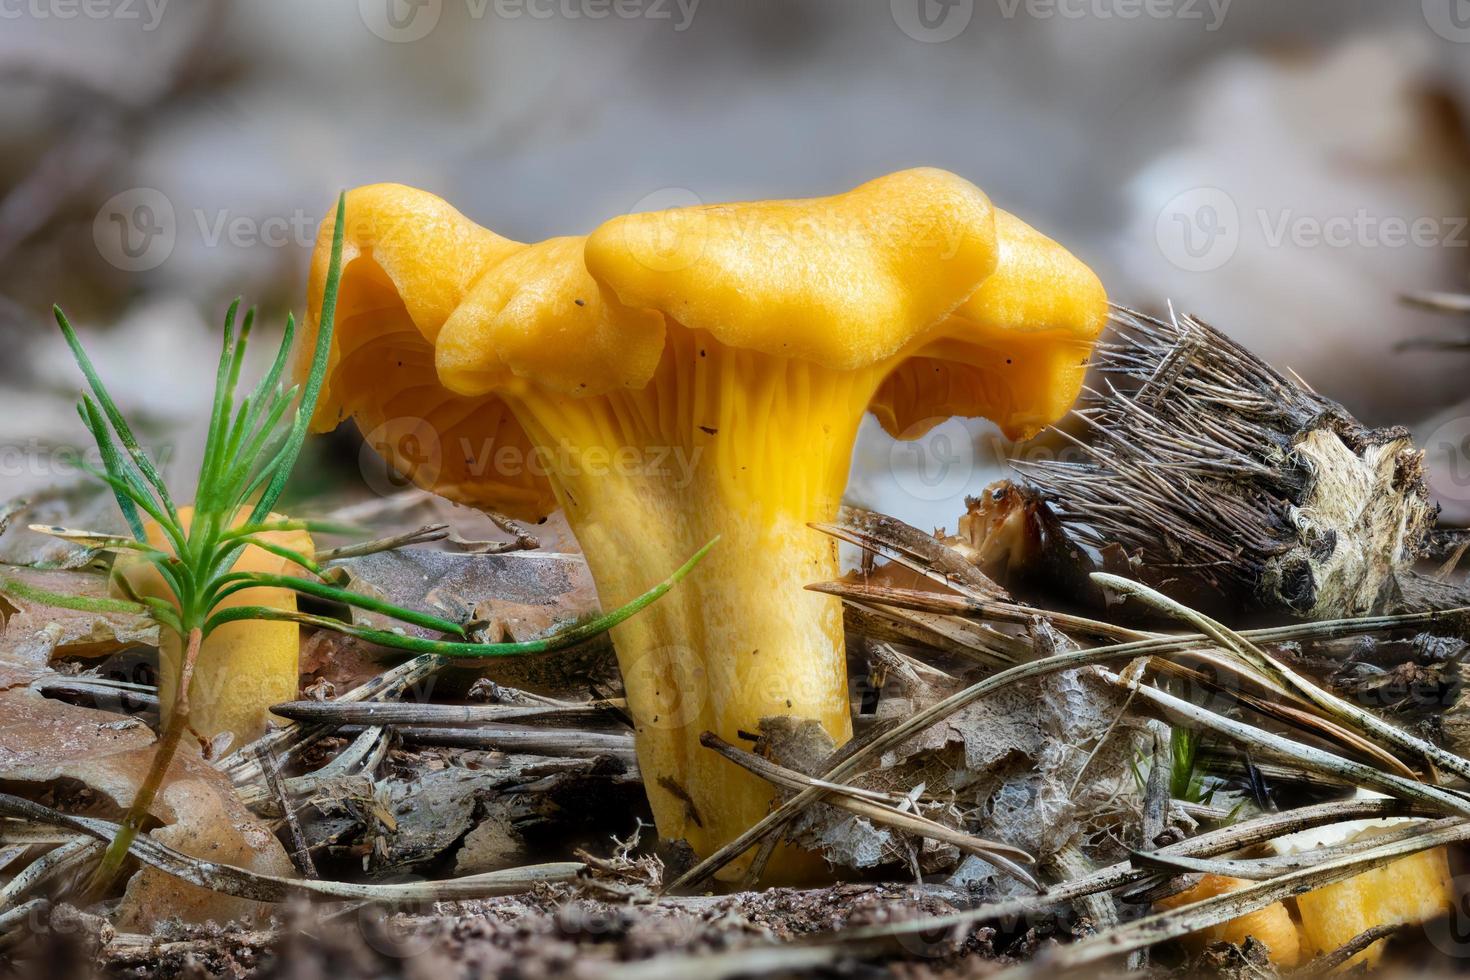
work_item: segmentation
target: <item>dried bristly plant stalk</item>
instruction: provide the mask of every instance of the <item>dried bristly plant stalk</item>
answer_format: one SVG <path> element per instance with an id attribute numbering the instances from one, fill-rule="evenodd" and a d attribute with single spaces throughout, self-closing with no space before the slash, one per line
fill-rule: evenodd
<path id="1" fill-rule="evenodd" d="M 1096 553 L 1122 548 L 1137 575 L 1166 591 L 1219 594 L 1237 606 L 1313 618 L 1360 615 L 1416 605 L 1455 605 L 1464 595 L 1413 576 L 1411 565 L 1423 552 L 1437 514 L 1424 483 L 1422 457 L 1404 428 L 1370 429 L 1300 380 L 1277 371 L 1213 327 L 1192 316 L 1157 318 L 1115 307 L 1111 340 L 1098 346 L 1099 387 L 1086 390 L 1076 414 L 1088 431 L 1075 443 L 1081 459 L 1022 462 L 1018 468 L 1069 538 Z"/>

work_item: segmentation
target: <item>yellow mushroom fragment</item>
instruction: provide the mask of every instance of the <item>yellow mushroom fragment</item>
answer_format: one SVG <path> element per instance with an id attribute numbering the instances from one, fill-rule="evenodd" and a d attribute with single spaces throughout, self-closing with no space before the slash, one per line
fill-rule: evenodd
<path id="1" fill-rule="evenodd" d="M 230 744 L 237 748 L 265 733 L 269 722 L 269 706 L 296 699 L 299 680 L 299 627 L 294 621 L 249 621 L 228 622 L 216 628 L 204 639 L 196 661 L 189 693 L 189 728 L 206 739 L 228 731 L 233 737 Z M 181 637 L 163 628 L 160 644 L 159 693 L 163 725 L 166 729 L 177 694 L 184 652 Z M 172 592 L 152 564 L 123 554 L 116 566 L 134 594 L 174 600 Z M 244 606 L 261 606 L 293 612 L 297 609 L 295 592 L 283 588 L 252 586 L 231 594 L 219 602 L 215 610 Z M 244 549 L 230 570 L 287 575 L 305 575 L 297 564 L 252 544 Z M 307 531 L 265 531 L 254 537 L 308 556 L 313 553 L 313 543 Z M 159 527 L 151 521 L 145 527 L 149 544 L 172 554 L 172 546 Z M 192 521 L 193 507 L 179 507 L 180 526 L 186 533 Z M 233 526 L 239 526 L 249 514 L 242 509 Z M 273 513 L 264 521 L 277 523 L 286 519 Z"/>
<path id="2" fill-rule="evenodd" d="M 1425 923 L 1454 909 L 1455 893 L 1446 849 L 1438 848 L 1409 855 L 1382 866 L 1302 894 L 1295 899 L 1304 955 L 1315 956 L 1334 951 L 1373 927 Z M 1412 821 L 1393 819 L 1350 821 L 1314 830 L 1303 831 L 1272 841 L 1271 849 L 1280 855 L 1302 854 L 1322 847 L 1343 845 L 1366 840 Z M 1380 940 L 1346 962 L 1343 970 L 1362 964 L 1375 966 L 1382 956 L 1386 941 Z M 1382 795 L 1361 789 L 1355 795 L 1360 799 Z"/>
<path id="3" fill-rule="evenodd" d="M 1439 848 L 1407 856 L 1387 865 L 1301 895 L 1296 901 L 1302 928 L 1303 946 L 1315 956 L 1336 950 L 1375 926 L 1422 924 L 1454 910 L 1454 890 L 1445 849 Z M 1346 970 L 1361 963 L 1373 967 L 1381 960 L 1386 940 L 1379 940 L 1343 964 Z"/>
<path id="4" fill-rule="evenodd" d="M 1248 939 L 1253 938 L 1265 945 L 1270 961 L 1278 967 L 1289 968 L 1297 965 L 1301 957 L 1302 942 L 1297 924 L 1282 901 L 1267 906 L 1215 926 L 1208 927 L 1192 935 L 1191 945 L 1197 949 L 1216 942 L 1226 942 L 1243 947 Z M 1237 891 L 1254 883 L 1248 880 L 1215 874 L 1205 874 L 1191 888 L 1154 903 L 1159 909 L 1168 910 Z"/>
<path id="5" fill-rule="evenodd" d="M 1241 945 L 1251 936 L 1267 945 L 1272 963 L 1284 968 L 1335 951 L 1374 927 L 1421 924 L 1453 911 L 1456 898 L 1446 850 L 1442 847 L 1415 853 L 1334 883 L 1328 884 L 1196 933 L 1192 938 L 1195 947 L 1222 940 Z M 1344 845 L 1369 838 L 1406 821 L 1399 819 L 1353 821 L 1292 834 L 1271 842 L 1270 850 L 1279 855 L 1304 854 L 1323 847 Z M 1206 873 L 1194 887 L 1155 904 L 1162 909 L 1170 909 L 1250 886 L 1253 882 Z M 1337 972 L 1378 965 L 1387 940 L 1379 940 L 1341 964 Z M 1359 790 L 1359 799 L 1378 795 Z"/>
<path id="6" fill-rule="evenodd" d="M 739 746 L 770 716 L 816 720 L 839 745 L 852 734 L 838 601 L 802 588 L 838 574 L 836 545 L 807 525 L 832 519 L 842 496 L 859 421 L 871 409 L 894 434 L 911 437 L 952 416 L 987 416 L 1013 437 L 1028 437 L 1062 416 L 1078 393 L 1088 352 L 1106 317 L 1106 294 L 1090 270 L 1055 243 L 993 206 L 979 188 L 945 171 L 921 169 L 891 174 L 834 197 L 694 207 L 614 218 L 587 236 L 519 245 L 478 227 L 431 194 L 382 184 L 349 192 L 344 267 L 331 365 L 316 424 L 325 429 L 352 415 L 373 446 L 419 485 L 456 500 L 536 519 L 561 506 L 584 551 L 604 606 L 618 606 L 716 535 L 722 539 L 679 590 L 612 631 L 637 736 L 640 767 L 661 835 L 708 854 L 759 819 L 771 805 L 773 788 L 698 744 L 706 729 Z M 327 264 L 326 235 L 314 258 L 309 309 L 317 308 Z"/>

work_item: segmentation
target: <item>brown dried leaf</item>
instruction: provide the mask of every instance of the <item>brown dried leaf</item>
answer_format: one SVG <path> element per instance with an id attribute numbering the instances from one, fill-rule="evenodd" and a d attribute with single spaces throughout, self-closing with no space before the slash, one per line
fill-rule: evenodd
<path id="1" fill-rule="evenodd" d="M 48 784 L 65 778 L 80 781 L 112 802 L 111 811 L 120 812 L 129 805 L 148 768 L 153 752 L 154 734 L 139 720 L 51 700 L 21 686 L 0 691 L 0 780 Z M 152 832 L 153 837 L 194 857 L 276 875 L 293 875 L 293 868 L 281 844 L 239 801 L 226 777 L 196 757 L 180 753 L 150 812 L 165 825 Z M 117 915 L 124 928 L 141 929 L 170 916 L 188 922 L 223 921 L 266 914 L 270 907 L 217 893 L 182 882 L 149 867 L 132 878 Z"/>
<path id="2" fill-rule="evenodd" d="M 0 574 L 0 658 L 41 667 L 57 655 L 93 657 L 109 655 L 132 645 L 158 645 L 158 626 L 146 616 L 123 613 L 101 613 L 58 608 L 26 599 L 5 590 L 4 580 L 15 580 L 31 588 L 73 596 L 104 598 L 109 595 L 105 576 L 80 571 L 42 570 L 7 566 Z"/>

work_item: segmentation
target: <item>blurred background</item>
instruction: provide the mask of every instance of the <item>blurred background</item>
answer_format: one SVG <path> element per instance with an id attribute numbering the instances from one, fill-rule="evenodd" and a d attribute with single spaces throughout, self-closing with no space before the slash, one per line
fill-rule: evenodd
<path id="1" fill-rule="evenodd" d="M 1290 4 L 1213 0 L 266 0 L 0 0 L 0 496 L 47 493 L 76 479 L 75 452 L 86 440 L 72 408 L 79 380 L 48 315 L 53 301 L 66 306 L 117 392 L 186 483 L 225 306 L 238 293 L 259 304 L 272 330 L 303 303 L 307 257 L 319 220 L 341 187 L 391 180 L 429 188 L 502 235 L 527 240 L 587 231 L 613 214 L 685 202 L 829 194 L 904 166 L 931 165 L 954 170 L 1092 264 L 1119 304 L 1196 312 L 1374 424 L 1408 424 L 1430 452 L 1447 518 L 1470 518 L 1470 473 L 1459 473 L 1470 431 L 1462 321 L 1402 304 L 1401 292 L 1466 286 L 1470 211 L 1470 4 L 1460 0 L 1296 0 Z M 851 496 L 923 526 L 954 524 L 965 496 L 1000 474 L 1007 447 L 985 423 L 950 423 L 919 444 L 894 444 L 868 424 L 855 457 Z M 364 463 L 351 433 L 339 433 L 303 492 L 355 479 Z"/>

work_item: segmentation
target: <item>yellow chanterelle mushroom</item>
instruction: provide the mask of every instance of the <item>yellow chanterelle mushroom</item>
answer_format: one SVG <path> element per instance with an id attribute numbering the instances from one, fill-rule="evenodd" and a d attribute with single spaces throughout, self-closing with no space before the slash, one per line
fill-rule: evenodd
<path id="1" fill-rule="evenodd" d="M 705 206 L 617 217 L 586 236 L 521 245 L 482 229 L 434 196 L 402 186 L 376 185 L 349 192 L 343 274 L 332 362 L 316 422 L 323 429 L 353 415 L 371 444 L 420 485 L 456 500 L 535 518 L 561 505 L 584 551 L 603 603 L 614 607 L 637 595 L 651 573 L 677 565 L 716 534 L 722 539 L 680 590 L 612 631 L 637 733 L 640 767 L 661 834 L 707 854 L 764 815 L 772 787 L 699 746 L 706 729 L 738 745 L 769 716 L 816 719 L 839 744 L 852 734 L 839 602 L 802 587 L 837 575 L 836 545 L 807 525 L 832 519 L 843 492 L 859 419 L 871 409 L 894 434 L 912 436 L 952 415 L 989 417 L 1012 437 L 1028 437 L 1064 414 L 1078 393 L 1087 355 L 1106 318 L 1106 297 L 1095 275 L 1064 249 L 993 205 L 977 187 L 943 170 L 898 172 L 829 198 Z M 313 310 L 327 269 L 327 237 L 319 240 L 311 280 Z"/>

